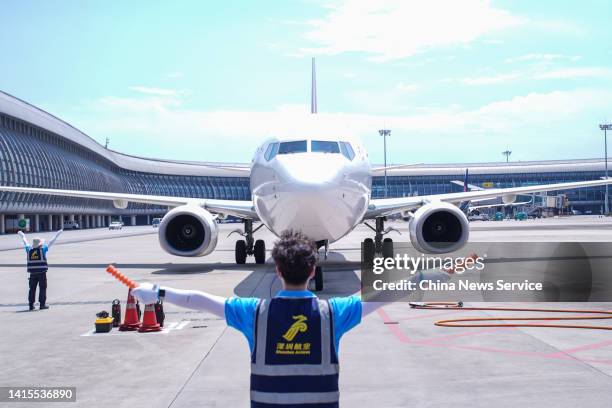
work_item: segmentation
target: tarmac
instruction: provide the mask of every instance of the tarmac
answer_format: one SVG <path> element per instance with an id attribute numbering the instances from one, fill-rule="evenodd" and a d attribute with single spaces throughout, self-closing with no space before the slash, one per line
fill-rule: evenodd
<path id="1" fill-rule="evenodd" d="M 127 289 L 103 270 L 110 262 L 136 282 L 154 282 L 178 288 L 205 290 L 217 295 L 269 297 L 281 289 L 270 258 L 265 265 L 255 265 L 251 258 L 246 265 L 234 265 L 234 236 L 226 236 L 241 224 L 221 224 L 217 250 L 204 258 L 179 258 L 164 253 L 158 244 L 156 230 L 149 226 L 127 227 L 119 231 L 98 230 L 66 231 L 49 251 L 48 294 L 49 310 L 27 312 L 27 277 L 24 252 L 16 235 L 0 236 L 0 368 L 0 387 L 76 386 L 76 402 L 36 403 L 35 407 L 249 407 L 249 353 L 246 338 L 212 315 L 165 304 L 165 330 L 159 333 L 112 332 L 105 334 L 92 333 L 96 312 L 110 310 L 112 299 L 119 298 L 124 312 Z M 543 407 L 612 407 L 612 332 L 601 330 L 521 328 L 448 328 L 433 326 L 439 318 L 496 316 L 502 312 L 411 310 L 406 303 L 394 303 L 366 317 L 361 324 L 342 338 L 340 349 L 341 407 Z M 514 241 L 612 241 L 612 220 L 593 216 L 576 216 L 569 218 L 471 223 L 471 240 L 477 242 Z M 347 296 L 360 290 L 359 265 L 361 240 L 372 235 L 367 227 L 361 226 L 333 245 L 325 265 L 325 288 L 320 297 Z M 528 304 L 537 307 L 612 309 L 612 303 Z M 407 223 L 393 222 L 401 234 L 390 234 L 396 241 L 408 241 Z M 255 234 L 271 249 L 275 237 L 265 228 Z"/>

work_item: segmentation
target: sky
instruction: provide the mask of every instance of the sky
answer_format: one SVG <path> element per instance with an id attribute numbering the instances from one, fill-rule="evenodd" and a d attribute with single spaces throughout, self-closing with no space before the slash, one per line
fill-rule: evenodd
<path id="1" fill-rule="evenodd" d="M 607 0 L 571 1 L 341 0 L 253 1 L 132 1 L 128 2 L 6 0 L 0 9 L 0 89 L 54 114 L 103 144 L 108 137 L 110 148 L 124 153 L 168 159 L 248 163 L 258 145 L 269 136 L 290 136 L 310 120 L 310 60 L 317 57 L 318 120 L 327 130 L 361 138 L 373 163 L 383 162 L 383 144 L 378 129 L 389 128 L 388 163 L 488 162 L 506 160 L 501 151 L 512 150 L 511 161 L 603 157 L 603 135 L 598 125 L 612 119 L 612 8 Z"/>

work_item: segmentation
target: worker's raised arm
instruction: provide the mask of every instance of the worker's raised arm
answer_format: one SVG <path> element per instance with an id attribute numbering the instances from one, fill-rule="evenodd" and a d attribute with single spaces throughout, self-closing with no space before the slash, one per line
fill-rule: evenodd
<path id="1" fill-rule="evenodd" d="M 19 235 L 22 241 L 25 248 L 26 248 L 26 250 L 29 245 L 29 243 L 27 239 L 25 234 L 21 231 L 18 231 L 18 235 Z"/>
<path id="2" fill-rule="evenodd" d="M 51 247 L 63 231 L 63 229 L 60 229 L 60 230 L 56 232 L 56 234 L 52 237 L 47 246 L 49 248 Z"/>
<path id="3" fill-rule="evenodd" d="M 213 314 L 221 318 L 225 318 L 225 306 L 226 298 L 210 294 L 205 292 L 193 290 L 182 290 L 166 287 L 162 287 L 148 283 L 143 283 L 132 290 L 132 294 L 140 301 L 145 304 L 153 304 L 159 299 L 160 289 L 165 291 L 164 301 L 179 306 L 191 309 L 205 311 Z"/>

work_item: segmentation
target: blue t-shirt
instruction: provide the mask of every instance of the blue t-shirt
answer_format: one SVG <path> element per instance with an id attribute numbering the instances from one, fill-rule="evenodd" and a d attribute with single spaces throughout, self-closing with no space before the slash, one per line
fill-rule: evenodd
<path id="1" fill-rule="evenodd" d="M 236 329 L 243 333 L 248 341 L 251 352 L 254 350 L 255 315 L 259 298 L 239 298 L 227 298 L 225 305 L 225 314 L 227 325 Z M 329 301 L 333 318 L 334 342 L 336 350 L 339 350 L 339 343 L 341 336 L 350 330 L 361 322 L 362 310 L 362 306 L 360 296 L 356 296 L 332 298 Z M 315 295 L 311 292 L 306 290 L 302 291 L 286 291 L 282 290 L 275 296 L 286 297 L 314 297 Z"/>

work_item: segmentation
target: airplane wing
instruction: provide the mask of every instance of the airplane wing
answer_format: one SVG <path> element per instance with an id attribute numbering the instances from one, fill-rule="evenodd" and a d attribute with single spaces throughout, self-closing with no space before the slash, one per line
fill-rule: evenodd
<path id="1" fill-rule="evenodd" d="M 541 185 L 496 189 L 489 189 L 477 191 L 471 191 L 422 196 L 379 199 L 372 199 L 363 219 L 369 219 L 415 209 L 429 203 L 438 201 L 442 202 L 457 203 L 480 199 L 492 198 L 545 191 L 566 190 L 578 188 L 593 187 L 608 184 L 612 184 L 612 178 L 607 179 Z"/>
<path id="2" fill-rule="evenodd" d="M 19 193 L 35 194 L 105 200 L 112 201 L 119 207 L 130 202 L 173 207 L 189 204 L 197 205 L 202 207 L 213 213 L 217 214 L 230 215 L 242 218 L 259 219 L 254 209 L 251 201 L 235 200 L 228 200 L 197 198 L 162 196 L 129 194 L 121 193 L 68 190 L 5 186 L 0 186 L 0 191 Z"/>
<path id="3" fill-rule="evenodd" d="M 502 203 L 490 204 L 484 205 L 470 206 L 469 208 L 470 212 L 472 210 L 487 208 L 504 207 L 514 206 L 518 206 L 531 204 L 534 202 L 532 201 L 522 201 L 524 202 L 506 203 L 508 204 Z"/>
<path id="4" fill-rule="evenodd" d="M 416 166 L 422 165 L 424 163 L 415 163 L 413 164 L 392 165 L 390 166 L 384 167 L 384 166 L 372 168 L 372 172 L 375 173 L 382 173 L 386 170 L 392 170 L 399 169 Z"/>
<path id="5" fill-rule="evenodd" d="M 468 189 L 472 191 L 477 190 L 477 191 L 482 190 L 484 190 L 484 188 L 471 184 L 467 184 Z M 457 180 L 453 180 L 449 183 L 455 184 L 461 187 L 464 187 L 465 183 L 463 181 Z"/>

